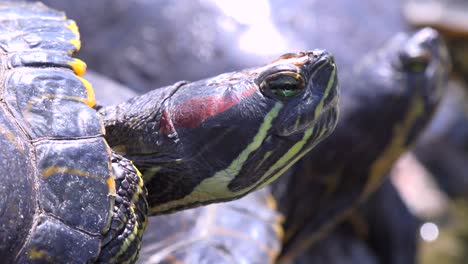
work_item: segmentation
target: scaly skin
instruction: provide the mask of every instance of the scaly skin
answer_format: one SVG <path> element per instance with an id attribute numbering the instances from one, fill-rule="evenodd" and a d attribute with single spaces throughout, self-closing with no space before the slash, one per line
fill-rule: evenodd
<path id="1" fill-rule="evenodd" d="M 288 168 L 334 129 L 337 119 L 337 72 L 332 56 L 325 52 L 319 50 L 284 55 L 266 66 L 220 75 L 216 77 L 192 83 L 179 82 L 174 85 L 161 88 L 116 106 L 106 107 L 100 110 L 106 129 L 106 138 L 112 147 L 134 162 L 142 172 L 149 192 L 150 213 L 155 214 L 193 207 L 217 201 L 226 201 L 239 198 L 277 178 Z"/>

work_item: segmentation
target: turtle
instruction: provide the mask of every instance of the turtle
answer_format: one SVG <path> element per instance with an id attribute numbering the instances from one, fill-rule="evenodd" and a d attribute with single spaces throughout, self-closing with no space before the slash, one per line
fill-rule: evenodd
<path id="1" fill-rule="evenodd" d="M 282 229 L 283 218 L 277 210 L 276 202 L 267 186 L 236 201 L 215 204 L 155 217 L 149 217 L 147 231 L 142 241 L 142 247 L 139 254 L 138 263 L 220 263 L 274 263 L 281 249 Z M 135 91 L 118 83 L 111 79 L 98 73 L 88 70 L 84 77 L 96 87 L 102 87 L 96 90 L 96 100 L 101 105 L 112 105 L 126 100 L 137 95 Z"/>
<path id="2" fill-rule="evenodd" d="M 430 173 L 444 193 L 453 199 L 464 198 L 468 197 L 468 180 L 467 176 L 464 172 L 468 170 L 468 112 L 466 108 L 468 97 L 467 91 L 460 80 L 451 80 L 449 84 L 447 92 L 442 101 L 439 110 L 432 123 L 421 137 L 414 148 L 413 152 L 417 158 Z M 437 148 L 437 153 L 431 151 Z"/>
<path id="3" fill-rule="evenodd" d="M 338 115 L 337 71 L 333 56 L 324 49 L 284 54 L 269 64 L 193 82 L 182 81 L 157 89 L 118 105 L 100 107 L 96 105 L 93 87 L 81 76 L 87 67 L 84 62 L 71 56 L 81 47 L 77 25 L 60 12 L 41 4 L 14 1 L 1 3 L 0 45 L 2 62 L 0 101 L 1 180 L 0 253 L 3 261 L 26 263 L 59 262 L 135 262 L 148 216 L 171 212 L 210 203 L 237 199 L 269 183 L 334 130 Z"/>
<path id="4" fill-rule="evenodd" d="M 415 153 L 418 159 L 428 168 L 440 187 L 452 198 L 466 198 L 468 194 L 467 189 L 468 179 L 465 172 L 468 159 L 468 108 L 466 107 L 468 98 L 468 28 L 466 23 L 468 6 L 466 1 L 454 0 L 415 1 L 406 1 L 404 8 L 405 16 L 409 24 L 414 27 L 431 26 L 441 31 L 446 40 L 453 63 L 453 77 L 450 83 L 449 90 L 442 104 L 442 110 L 431 127 L 424 135 L 415 149 Z M 436 148 L 438 152 L 427 151 Z"/>
<path id="5" fill-rule="evenodd" d="M 342 76 L 341 81 L 343 86 L 340 104 L 341 114 L 340 120 L 333 134 L 317 146 L 318 152 L 307 155 L 286 175 L 278 183 L 276 195 L 282 211 L 286 216 L 283 252 L 278 263 L 284 263 L 293 259 L 309 248 L 352 212 L 355 207 L 367 199 L 380 185 L 393 162 L 414 143 L 418 136 L 431 119 L 443 93 L 450 69 L 448 55 L 439 34 L 434 29 L 426 28 L 411 35 L 399 34 L 393 38 L 382 48 L 364 58 L 352 69 L 350 74 Z"/>
<path id="6" fill-rule="evenodd" d="M 104 20 L 94 14 L 101 13 L 99 5 L 108 5 L 103 2 L 94 5 L 92 0 L 85 4 L 79 3 L 69 3 L 49 0 L 49 2 L 69 8 L 77 18 L 90 25 L 88 29 L 93 37 L 89 39 L 98 48 L 88 51 L 87 56 L 94 61 L 94 67 L 104 73 L 109 67 L 113 67 L 112 77 L 139 91 L 143 91 L 155 83 L 166 82 L 177 73 L 177 77 L 183 74 L 187 78 L 197 78 L 204 74 L 249 65 L 279 48 L 294 49 L 304 49 L 310 43 L 330 49 L 339 63 L 341 75 L 346 75 L 344 89 L 355 86 L 359 82 L 369 84 L 363 91 L 374 91 L 382 88 L 370 85 L 372 81 L 386 80 L 377 72 L 373 80 L 371 76 L 377 71 L 356 76 L 354 69 L 368 52 L 379 49 L 385 41 L 398 32 L 409 29 L 400 10 L 403 1 L 393 1 L 384 6 L 378 5 L 372 1 L 350 1 L 340 0 L 323 2 L 317 1 L 260 1 L 261 4 L 248 6 L 235 13 L 236 9 L 226 10 L 219 1 L 155 1 L 142 3 L 138 1 L 116 4 L 107 12 Z M 442 64 L 436 69 L 443 68 L 437 71 L 440 76 L 429 74 L 428 81 L 443 80 L 448 67 L 444 49 L 441 48 Z M 295 194 L 295 189 L 285 188 L 285 195 L 291 204 L 300 204 L 307 199 L 290 199 L 287 194 Z M 127 51 L 120 56 L 115 57 L 115 62 L 103 59 L 105 53 L 115 54 L 115 49 Z M 137 30 L 123 33 L 124 29 L 135 23 L 146 25 Z M 178 61 L 171 59 L 177 56 L 187 62 L 184 67 L 173 65 Z M 435 98 L 439 98 L 444 81 L 434 90 Z M 157 50 L 157 60 L 148 56 L 147 50 Z M 247 11 L 254 13 L 255 19 L 242 19 Z M 389 69 L 393 73 L 392 67 L 376 66 L 372 64 L 365 68 Z M 113 40 L 117 37 L 124 39 L 116 47 Z M 398 83 L 392 84 L 393 78 L 386 87 L 398 88 Z M 335 217 L 324 217 L 324 222 L 333 222 Z M 386 127 L 391 127 L 393 120 L 382 118 L 387 122 Z M 361 131 L 356 135 L 364 137 L 370 131 Z M 202 70 L 192 65 L 205 64 Z M 314 230 L 322 230 L 321 225 L 317 225 Z M 304 216 L 299 213 L 295 218 L 300 219 Z M 306 172 L 302 171 L 295 174 L 296 177 Z M 335 150 L 330 147 L 324 154 Z M 286 215 L 286 221 L 294 216 Z M 163 59 L 165 63 L 161 64 L 159 58 Z M 298 227 L 297 232 L 305 231 Z M 252 43 L 245 44 L 250 38 Z M 369 110 L 365 104 L 363 110 Z M 385 66 L 385 58 L 381 63 Z"/>
<path id="7" fill-rule="evenodd" d="M 439 30 L 445 37 L 452 59 L 454 72 L 456 73 L 468 83 L 468 27 L 466 22 L 468 19 L 467 13 L 468 5 L 464 0 L 406 0 L 403 10 L 405 17 L 409 24 L 414 27 L 419 27 L 430 26 Z"/>
<path id="8" fill-rule="evenodd" d="M 289 225 L 308 213 L 302 206 L 310 206 L 314 200 L 309 196 L 323 194 L 323 184 L 321 179 L 310 181 L 306 178 L 317 165 L 329 165 L 331 171 L 344 161 L 364 167 L 337 173 L 336 177 L 350 177 L 349 181 L 355 180 L 357 175 L 367 169 L 365 164 L 370 160 L 374 163 L 388 162 L 372 177 L 380 177 L 388 170 L 395 159 L 405 150 L 411 146 L 424 126 L 428 123 L 440 99 L 449 70 L 447 54 L 437 32 L 428 28 L 410 36 L 401 34 L 389 41 L 387 45 L 369 54 L 360 61 L 356 70 L 348 75 L 348 79 L 342 80 L 349 84 L 343 88 L 341 116 L 347 121 L 344 125 L 339 124 L 336 131 L 315 148 L 321 149 L 321 153 L 306 155 L 299 163 L 300 167 L 292 167 L 288 173 L 293 174 L 291 178 L 282 179 L 275 187 L 274 193 L 284 208 L 298 206 L 297 212 L 299 216 L 289 215 L 285 209 L 286 232 L 291 232 Z M 275 263 L 269 258 L 265 258 L 264 251 L 257 244 L 277 242 L 271 232 L 257 234 L 256 232 L 272 226 L 255 220 L 243 221 L 252 217 L 253 213 L 243 214 L 249 209 L 247 202 L 236 201 L 233 207 L 242 209 L 242 213 L 232 214 L 230 204 L 215 205 L 216 209 L 203 208 L 155 219 L 154 223 L 166 223 L 165 228 L 152 232 L 152 237 L 147 237 L 147 244 L 142 246 L 145 253 L 145 262 L 156 263 L 160 261 L 190 263 L 197 262 L 220 263 L 229 263 L 232 258 L 239 262 L 243 259 L 241 254 L 235 254 L 241 250 L 246 256 L 263 256 L 264 262 Z M 389 252 L 395 252 L 396 262 L 414 258 L 417 222 L 405 207 L 393 186 L 387 179 L 380 190 L 372 196 L 361 211 L 369 223 L 369 236 L 363 240 L 360 233 L 349 227 L 352 221 L 348 221 L 315 245 L 309 250 L 301 251 L 302 255 L 297 258 L 296 263 L 308 263 L 316 261 L 331 263 L 338 263 L 351 260 L 345 253 L 352 246 L 356 263 L 363 263 L 367 257 L 373 261 L 383 257 L 390 261 Z M 329 199 L 316 199 L 324 202 L 318 211 L 323 212 L 322 207 L 330 206 L 332 212 L 320 219 L 323 222 L 311 227 L 305 224 L 297 230 L 301 240 L 316 236 L 316 232 L 328 232 L 327 224 L 331 221 L 338 221 L 341 213 L 356 205 L 352 195 L 361 194 L 365 182 L 365 178 L 354 183 L 348 183 L 343 190 L 335 187 L 340 194 L 331 194 Z M 363 152 L 351 161 L 340 156 L 342 148 L 337 142 L 347 142 L 347 149 L 357 148 Z M 235 229 L 230 226 L 224 230 L 222 238 L 215 239 L 220 235 L 216 232 L 219 224 L 209 227 L 211 222 L 219 223 L 224 218 L 230 219 L 228 223 L 244 223 Z M 395 138 L 403 144 L 387 157 L 380 159 L 376 159 L 380 151 L 385 155 L 385 147 Z M 365 147 L 354 146 L 362 142 L 348 139 L 350 128 L 356 130 L 361 128 L 363 132 L 351 133 L 355 137 L 364 134 L 368 137 Z M 396 241 L 395 245 L 406 245 L 402 247 L 389 245 L 387 240 L 367 245 L 367 239 L 381 239 L 379 234 L 387 232 L 385 238 Z M 400 121 L 412 113 L 412 107 L 421 103 L 418 115 L 412 120 Z M 407 129 L 388 134 L 383 138 L 384 132 L 405 122 Z M 335 206 L 333 199 L 339 196 L 349 199 L 348 204 Z M 170 224 L 180 222 L 198 223 L 185 225 L 183 229 L 176 229 Z M 290 261 L 287 236 L 284 245 L 286 258 L 278 261 Z M 378 129 L 366 131 L 366 123 L 381 125 Z M 368 80 L 365 86 L 351 85 L 355 80 Z M 125 92 L 123 88 L 113 88 L 112 93 L 117 96 Z M 238 234 L 239 230 L 249 230 L 258 235 Z M 381 180 L 377 180 L 366 195 L 370 195 L 372 189 L 376 189 Z M 169 237 L 177 246 L 162 244 Z M 383 212 L 378 210 L 379 206 L 387 206 L 393 209 Z M 256 209 L 262 211 L 265 207 L 255 202 Z M 385 113 L 386 118 L 379 120 L 377 114 Z M 256 258 L 249 258 L 244 261 L 256 263 Z M 370 95 L 364 94 L 370 88 L 374 92 Z M 386 217 L 394 219 L 394 222 L 385 222 Z M 415 102 L 413 98 L 425 98 L 420 102 Z M 216 254 L 218 248 L 222 248 L 223 254 Z M 294 249 L 300 248 L 300 244 L 290 246 Z M 257 246 L 248 243 L 255 239 Z M 307 194 L 311 189 L 317 191 L 312 194 Z M 339 156 L 328 160 L 332 154 Z M 344 179 L 336 185 L 346 183 Z M 394 111 L 394 106 L 402 111 Z M 216 213 L 209 214 L 210 209 Z M 281 195 L 283 187 L 285 195 Z M 323 174 L 325 178 L 331 175 Z M 204 232 L 208 229 L 214 232 Z M 249 247 L 245 249 L 246 242 Z"/>
<path id="9" fill-rule="evenodd" d="M 308 249 L 303 251 L 292 263 L 328 263 L 333 264 L 356 263 L 368 264 L 387 263 L 416 263 L 417 244 L 420 221 L 408 209 L 406 205 L 402 200 L 397 190 L 389 178 L 386 178 L 379 189 L 370 196 L 366 202 L 350 214 L 346 221 L 340 224 L 325 237 Z"/>

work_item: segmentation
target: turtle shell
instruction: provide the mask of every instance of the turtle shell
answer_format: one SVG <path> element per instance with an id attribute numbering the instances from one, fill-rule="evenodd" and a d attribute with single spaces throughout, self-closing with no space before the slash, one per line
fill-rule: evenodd
<path id="1" fill-rule="evenodd" d="M 383 57 L 380 63 L 366 61 L 368 52 L 381 49 L 383 43 L 398 32 L 407 29 L 400 9 L 403 1 L 392 1 L 384 6 L 372 1 L 351 1 L 345 0 L 323 1 L 295 1 L 275 0 L 255 7 L 250 5 L 243 10 L 255 12 L 255 20 L 238 21 L 238 13 L 221 10 L 207 1 L 158 1 L 116 5 L 103 17 L 92 15 L 77 6 L 84 6 L 83 2 L 56 3 L 66 5 L 75 16 L 92 25 L 87 29 L 94 43 L 87 56 L 95 61 L 96 70 L 115 68 L 112 74 L 121 81 L 143 90 L 182 78 L 194 79 L 213 74 L 226 69 L 233 69 L 256 63 L 259 57 L 279 52 L 278 49 L 303 49 L 310 44 L 332 50 L 340 69 L 340 81 L 343 97 L 340 123 L 331 138 L 318 146 L 319 150 L 311 161 L 303 161 L 292 178 L 296 180 L 288 185 L 280 182 L 279 188 L 284 190 L 286 219 L 286 227 L 291 234 L 303 232 L 305 237 L 319 233 L 331 222 L 338 222 L 337 217 L 352 207 L 362 194 L 369 177 L 369 168 L 375 167 L 366 196 L 379 185 L 385 172 L 396 158 L 411 145 L 419 131 L 428 120 L 440 95 L 441 86 L 428 89 L 428 103 L 420 118 L 413 120 L 409 112 L 418 113 L 417 104 L 419 88 L 411 88 L 402 81 L 398 83 L 387 78 L 387 66 L 393 62 Z M 121 34 L 122 30 L 133 24 L 142 25 L 119 43 L 120 47 L 114 46 L 114 34 Z M 103 4 L 87 0 L 88 11 L 97 13 Z M 120 17 L 124 10 L 128 10 L 125 17 L 112 24 L 106 21 Z M 248 39 L 256 41 L 253 49 L 245 50 Z M 284 253 L 296 248 L 298 244 L 287 243 Z M 115 50 L 123 51 L 120 56 L 108 56 L 104 53 L 115 54 Z M 174 62 L 184 60 L 184 67 L 175 67 Z M 300 226 L 312 218 L 309 229 Z M 257 30 L 261 25 L 270 25 L 263 31 Z M 402 129 L 406 135 L 397 131 L 399 127 L 406 127 Z M 191 67 L 192 63 L 205 66 Z M 275 38 L 275 32 L 284 38 Z M 107 36 L 99 33 L 105 29 Z M 337 172 L 336 167 L 345 167 Z M 110 57 L 118 63 L 109 61 Z M 417 121 L 413 127 L 411 121 Z M 445 73 L 440 73 L 442 80 Z M 55 4 L 55 0 L 47 0 Z"/>
<path id="2" fill-rule="evenodd" d="M 0 5 L 0 52 L 1 66 L 0 109 L 0 170 L 2 174 L 0 181 L 0 257 L 4 262 L 35 263 L 51 262 L 62 263 L 72 260 L 81 263 L 103 260 L 103 246 L 114 253 L 121 249 L 122 241 L 129 241 L 129 251 L 138 249 L 138 233 L 145 225 L 138 226 L 139 219 L 134 219 L 137 223 L 131 226 L 135 231 L 137 239 L 133 240 L 125 236 L 120 242 L 113 239 L 122 227 L 116 227 L 115 210 L 117 193 L 122 187 L 117 177 L 126 178 L 129 173 L 116 171 L 129 166 L 128 162 L 113 155 L 103 136 L 104 129 L 101 121 L 93 107 L 95 103 L 94 93 L 90 83 L 78 76 L 84 73 L 86 65 L 81 61 L 70 56 L 80 48 L 79 32 L 74 21 L 67 20 L 63 13 L 50 9 L 39 3 L 32 4 L 7 2 Z M 138 176 L 134 171 L 136 189 L 141 191 Z M 144 205 L 134 209 L 140 212 Z M 138 196 L 132 204 L 142 196 Z"/>

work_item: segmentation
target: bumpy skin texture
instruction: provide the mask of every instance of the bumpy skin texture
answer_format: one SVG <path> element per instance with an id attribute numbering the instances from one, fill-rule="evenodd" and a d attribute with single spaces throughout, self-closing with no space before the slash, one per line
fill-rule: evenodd
<path id="1" fill-rule="evenodd" d="M 286 215 L 285 230 L 286 230 L 284 252 L 280 261 L 287 261 L 320 239 L 338 222 L 344 219 L 354 205 L 366 199 L 381 183 L 383 177 L 397 158 L 412 145 L 424 127 L 430 120 L 440 98 L 448 77 L 448 59 L 447 52 L 437 33 L 430 29 L 425 29 L 410 36 L 397 36 L 386 45 L 383 49 L 364 58 L 352 74 L 352 79 L 343 79 L 343 85 L 341 106 L 342 112 L 341 119 L 334 133 L 317 146 L 317 152 L 311 153 L 303 159 L 289 177 L 277 188 L 285 188 L 283 194 L 277 192 L 283 211 Z M 359 83 L 354 80 L 364 80 Z"/>
<path id="2" fill-rule="evenodd" d="M 24 263 L 41 263 L 48 262 L 59 263 L 72 262 L 83 263 L 99 261 L 106 262 L 135 259 L 137 247 L 118 255 L 113 255 L 111 259 L 103 257 L 102 252 L 113 248 L 110 242 L 118 240 L 117 245 L 126 242 L 140 244 L 141 232 L 129 237 L 118 238 L 125 229 L 121 227 L 111 227 L 113 207 L 119 204 L 118 198 L 129 199 L 126 194 L 116 194 L 116 184 L 111 164 L 111 151 L 103 136 L 103 126 L 95 110 L 91 108 L 95 104 L 93 90 L 86 81 L 76 75 L 84 73 L 84 63 L 70 56 L 80 48 L 79 34 L 73 21 L 66 19 L 63 13 L 52 10 L 39 3 L 33 4 L 2 2 L 0 9 L 0 48 L 2 85 L 0 89 L 0 128 L 1 158 L 0 169 L 2 176 L 0 183 L 0 228 L 0 254 L 2 261 Z M 146 204 L 141 183 L 135 192 L 143 194 L 136 197 L 131 196 L 124 208 L 137 207 L 131 214 L 135 218 L 133 225 L 144 224 Z M 135 177 L 140 184 L 140 176 L 135 172 L 129 172 L 122 177 Z M 124 219 L 123 224 L 130 224 Z"/>

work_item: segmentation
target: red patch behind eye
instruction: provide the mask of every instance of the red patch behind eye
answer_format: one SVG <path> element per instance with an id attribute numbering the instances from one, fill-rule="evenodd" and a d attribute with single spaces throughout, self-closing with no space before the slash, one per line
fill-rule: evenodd
<path id="1" fill-rule="evenodd" d="M 175 128 L 192 128 L 197 126 L 202 123 L 205 119 L 225 111 L 240 102 L 242 99 L 251 95 L 259 89 L 255 86 L 243 91 L 240 95 L 230 94 L 224 95 L 206 96 L 190 99 L 177 105 L 175 105 L 163 111 L 161 119 L 160 132 L 164 134 L 170 134 L 175 132 Z"/>

